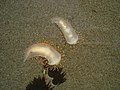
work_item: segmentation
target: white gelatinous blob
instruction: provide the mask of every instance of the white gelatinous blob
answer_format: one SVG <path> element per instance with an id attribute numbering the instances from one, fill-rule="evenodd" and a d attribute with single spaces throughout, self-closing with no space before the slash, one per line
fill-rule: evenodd
<path id="1" fill-rule="evenodd" d="M 68 21 L 63 19 L 64 18 L 56 17 L 51 19 L 52 21 L 52 23 L 56 23 L 61 30 L 64 35 L 65 38 L 68 44 L 77 44 L 78 38 L 78 36 L 75 31 L 71 25 Z"/>
<path id="2" fill-rule="evenodd" d="M 43 43 L 38 43 L 40 44 L 35 44 L 31 46 L 27 49 L 25 53 L 25 57 L 24 62 L 28 59 L 33 58 L 31 57 L 39 56 L 44 57 L 48 60 L 48 64 L 51 65 L 58 65 L 61 59 L 61 54 L 57 51 L 51 46 L 49 44 Z"/>

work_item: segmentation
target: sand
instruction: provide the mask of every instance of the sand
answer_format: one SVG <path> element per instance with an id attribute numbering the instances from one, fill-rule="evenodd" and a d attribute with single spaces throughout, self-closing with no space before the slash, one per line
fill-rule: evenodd
<path id="1" fill-rule="evenodd" d="M 26 86 L 32 81 L 33 81 L 34 77 L 42 76 L 42 67 L 39 60 L 29 60 L 24 63 L 23 61 L 24 57 L 24 52 L 26 48 L 35 43 L 42 42 L 43 39 L 55 45 L 57 45 L 64 50 L 65 56 L 62 62 L 65 61 L 63 64 L 64 65 L 64 69 L 66 73 L 66 79 L 67 79 L 64 83 L 60 85 L 55 87 L 54 90 L 120 90 L 120 1 L 118 0 L 0 0 L 0 59 L 0 90 L 25 90 Z M 66 44 L 62 34 L 59 29 L 55 24 L 51 23 L 51 18 L 57 16 L 62 17 L 68 19 L 72 25 L 79 34 L 79 43 L 74 47 L 76 48 L 71 48 L 70 45 Z"/>

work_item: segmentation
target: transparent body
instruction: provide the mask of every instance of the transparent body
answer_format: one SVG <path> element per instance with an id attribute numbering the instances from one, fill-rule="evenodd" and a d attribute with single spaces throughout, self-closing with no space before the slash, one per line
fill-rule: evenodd
<path id="1" fill-rule="evenodd" d="M 59 17 L 56 17 L 51 19 L 53 23 L 56 23 L 64 35 L 65 38 L 68 44 L 77 44 L 78 38 L 78 36 L 75 31 L 71 25 L 68 21 L 64 19 Z"/>
<path id="2" fill-rule="evenodd" d="M 48 64 L 51 65 L 58 65 L 61 59 L 61 54 L 57 51 L 51 46 L 48 44 L 42 43 L 38 43 L 40 44 L 35 44 L 31 46 L 27 49 L 25 53 L 25 57 L 24 62 L 28 59 L 33 58 L 31 57 L 39 56 L 44 57 L 48 60 Z"/>

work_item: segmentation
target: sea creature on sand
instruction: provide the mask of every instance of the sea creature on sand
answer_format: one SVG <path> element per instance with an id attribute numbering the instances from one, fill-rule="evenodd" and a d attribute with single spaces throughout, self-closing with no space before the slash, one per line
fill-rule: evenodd
<path id="1" fill-rule="evenodd" d="M 56 23 L 62 32 L 67 42 L 67 43 L 72 45 L 73 44 L 77 44 L 78 38 L 78 36 L 74 29 L 68 21 L 60 17 L 56 17 L 51 19 L 52 23 Z"/>
<path id="2" fill-rule="evenodd" d="M 47 61 L 47 65 L 54 66 L 55 65 L 59 65 L 59 64 L 61 60 L 61 54 L 54 48 L 50 45 L 45 43 L 40 43 L 36 44 L 31 45 L 33 46 L 28 47 L 26 51 L 25 50 L 25 55 L 24 62 L 28 59 L 38 56 L 45 58 Z"/>

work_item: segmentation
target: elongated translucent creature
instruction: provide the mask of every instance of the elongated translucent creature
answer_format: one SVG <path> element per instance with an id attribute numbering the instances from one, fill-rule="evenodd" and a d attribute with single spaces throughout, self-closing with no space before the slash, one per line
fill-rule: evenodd
<path id="1" fill-rule="evenodd" d="M 68 44 L 77 44 L 78 39 L 78 35 L 77 34 L 71 25 L 68 21 L 64 19 L 59 17 L 56 17 L 51 19 L 52 21 L 52 23 L 56 23 L 64 35 L 65 38 Z"/>
<path id="2" fill-rule="evenodd" d="M 49 44 L 43 43 L 37 43 L 39 44 L 35 44 L 31 46 L 27 49 L 25 53 L 25 57 L 24 62 L 28 59 L 32 58 L 33 57 L 38 56 L 46 58 L 48 61 L 48 65 L 58 65 L 61 60 L 61 54 L 57 51 L 51 46 Z"/>

